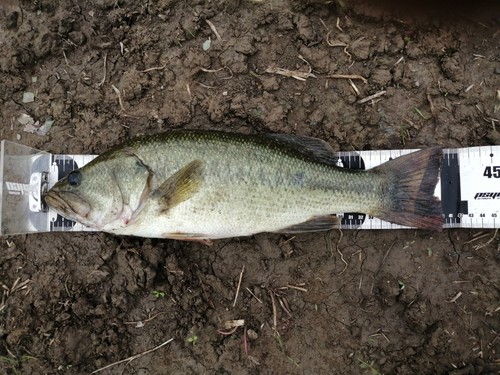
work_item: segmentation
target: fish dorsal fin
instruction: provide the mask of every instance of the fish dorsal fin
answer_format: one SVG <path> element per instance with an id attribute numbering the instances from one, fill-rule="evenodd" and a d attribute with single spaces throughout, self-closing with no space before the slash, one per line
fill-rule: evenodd
<path id="1" fill-rule="evenodd" d="M 311 219 L 301 223 L 284 228 L 275 232 L 279 233 L 300 233 L 307 232 L 324 231 L 336 228 L 340 224 L 341 220 L 336 216 L 332 215 L 326 216 L 316 216 Z"/>
<path id="2" fill-rule="evenodd" d="M 285 134 L 267 134 L 266 137 L 270 138 L 296 150 L 297 151 L 323 163 L 336 164 L 338 157 L 335 156 L 333 148 L 325 141 L 317 138 Z"/>
<path id="3" fill-rule="evenodd" d="M 167 211 L 171 208 L 189 199 L 198 191 L 202 183 L 202 162 L 199 160 L 194 160 L 183 167 L 178 171 L 164 181 L 152 194 L 152 199 L 159 199 L 160 212 L 163 213 Z"/>

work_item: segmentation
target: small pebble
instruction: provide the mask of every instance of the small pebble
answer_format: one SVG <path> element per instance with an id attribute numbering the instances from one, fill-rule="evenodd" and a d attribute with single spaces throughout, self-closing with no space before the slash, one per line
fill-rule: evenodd
<path id="1" fill-rule="evenodd" d="M 34 93 L 30 92 L 25 92 L 23 93 L 23 97 L 22 99 L 23 103 L 30 103 L 34 101 Z"/>
<path id="2" fill-rule="evenodd" d="M 257 332 L 251 329 L 248 329 L 247 331 L 247 335 L 250 340 L 256 340 L 258 337 L 259 336 Z"/>
<path id="3" fill-rule="evenodd" d="M 498 67 L 495 67 L 494 73 L 496 74 L 500 74 L 500 66 L 496 66 Z"/>
<path id="4" fill-rule="evenodd" d="M 211 41 L 210 37 L 202 44 L 202 48 L 205 52 L 206 51 L 209 49 L 210 49 L 211 45 Z"/>

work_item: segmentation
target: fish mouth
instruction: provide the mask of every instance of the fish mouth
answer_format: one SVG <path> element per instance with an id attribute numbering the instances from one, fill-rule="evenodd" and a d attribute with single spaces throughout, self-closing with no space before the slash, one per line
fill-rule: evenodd
<path id="1" fill-rule="evenodd" d="M 58 192 L 53 190 L 51 190 L 44 195 L 44 200 L 47 205 L 61 215 L 68 219 L 77 221 L 83 224 L 86 222 L 91 209 L 90 204 L 76 193 L 65 191 Z"/>

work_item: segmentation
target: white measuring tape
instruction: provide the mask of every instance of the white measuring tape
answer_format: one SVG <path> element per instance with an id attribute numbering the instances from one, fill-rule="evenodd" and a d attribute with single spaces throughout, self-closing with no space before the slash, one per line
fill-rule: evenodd
<path id="1" fill-rule="evenodd" d="M 45 212 L 41 210 L 40 190 L 30 186 L 42 182 L 43 188 L 48 189 L 74 169 L 80 168 L 95 158 L 97 155 L 52 155 L 10 142 L 2 141 L 0 165 L 0 180 L 2 184 L 2 198 L 0 202 L 0 235 L 23 233 L 63 231 L 94 231 L 92 229 L 64 218 L 51 210 Z M 440 178 L 434 194 L 441 199 L 444 218 L 443 228 L 500 228 L 500 146 L 482 146 L 478 147 L 451 149 L 443 149 L 443 160 Z M 390 150 L 380 151 L 337 152 L 338 166 L 346 168 L 361 169 L 370 169 L 385 162 L 416 150 Z M 406 227 L 391 223 L 360 213 L 337 213 L 342 220 L 341 229 L 397 229 Z M 19 177 L 19 169 L 28 167 L 28 175 L 23 178 Z M 19 166 L 21 158 L 24 164 Z"/>
<path id="2" fill-rule="evenodd" d="M 443 159 L 440 178 L 434 194 L 441 199 L 444 218 L 443 228 L 500 228 L 500 146 L 481 146 L 477 147 L 450 149 L 443 149 Z M 338 153 L 344 167 L 360 169 L 369 169 L 392 159 L 417 150 L 390 150 L 388 151 L 376 151 L 342 152 Z M 405 227 L 361 214 L 350 213 L 342 215 L 342 228 L 359 229 L 396 229 Z"/>

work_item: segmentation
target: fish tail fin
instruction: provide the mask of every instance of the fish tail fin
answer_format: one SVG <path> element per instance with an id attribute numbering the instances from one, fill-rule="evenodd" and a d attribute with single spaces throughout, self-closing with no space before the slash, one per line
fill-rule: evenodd
<path id="1" fill-rule="evenodd" d="M 434 147 L 398 157 L 372 169 L 373 172 L 382 175 L 387 183 L 384 202 L 374 215 L 387 221 L 407 226 L 441 231 L 443 222 L 441 202 L 433 195 L 438 181 L 442 159 L 442 148 Z"/>

